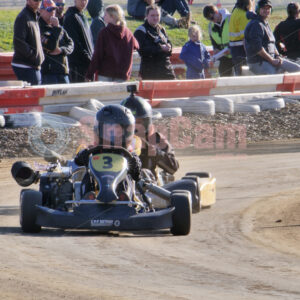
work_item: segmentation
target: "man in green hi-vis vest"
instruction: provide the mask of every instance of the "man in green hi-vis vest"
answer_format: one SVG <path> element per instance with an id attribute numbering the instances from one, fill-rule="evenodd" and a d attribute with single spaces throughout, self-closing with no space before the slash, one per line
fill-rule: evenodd
<path id="1" fill-rule="evenodd" d="M 220 63 L 218 70 L 220 76 L 233 76 L 233 64 L 232 59 L 230 54 L 229 43 L 229 29 L 230 13 L 225 9 L 219 9 L 213 5 L 206 5 L 203 10 L 203 14 L 206 19 L 210 21 L 209 26 L 209 33 L 215 56 L 218 52 L 222 57 L 218 58 Z"/>

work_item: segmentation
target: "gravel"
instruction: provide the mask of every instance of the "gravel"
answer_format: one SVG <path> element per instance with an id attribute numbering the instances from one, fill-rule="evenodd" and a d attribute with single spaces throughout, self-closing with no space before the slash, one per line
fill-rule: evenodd
<path id="1" fill-rule="evenodd" d="M 176 148 L 190 148 L 195 147 L 218 148 L 218 137 L 221 133 L 222 143 L 229 143 L 234 144 L 243 143 L 249 145 L 257 142 L 270 141 L 282 141 L 300 138 L 300 104 L 287 104 L 286 107 L 280 110 L 264 111 L 257 114 L 238 113 L 230 114 L 218 113 L 213 116 L 209 116 L 192 114 L 185 114 L 181 119 L 167 118 L 156 120 L 155 124 L 161 132 L 165 134 Z M 42 156 L 46 148 L 56 151 L 61 154 L 66 155 L 73 155 L 79 145 L 83 143 L 87 145 L 91 144 L 93 135 L 92 131 L 90 127 L 84 127 L 80 129 L 78 128 L 65 129 L 63 133 L 51 128 L 45 128 L 34 131 L 29 128 L 22 128 L 12 129 L 0 128 L 0 158 L 13 157 L 19 157 Z"/>

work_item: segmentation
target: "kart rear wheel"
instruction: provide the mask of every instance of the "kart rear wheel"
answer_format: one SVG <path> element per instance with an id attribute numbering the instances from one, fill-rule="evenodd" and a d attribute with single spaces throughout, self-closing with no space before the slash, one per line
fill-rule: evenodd
<path id="1" fill-rule="evenodd" d="M 189 172 L 184 175 L 186 176 L 196 176 L 202 178 L 211 178 L 211 174 L 208 172 Z"/>
<path id="2" fill-rule="evenodd" d="M 42 193 L 34 190 L 28 189 L 24 189 L 21 191 L 20 198 L 20 224 L 23 232 L 28 233 L 37 233 L 41 230 L 41 226 L 36 224 L 37 212 L 36 205 L 42 205 Z"/>
<path id="3" fill-rule="evenodd" d="M 196 185 L 196 197 L 193 198 L 194 201 L 192 201 L 192 213 L 199 213 L 201 210 L 201 196 L 200 187 L 201 185 L 200 180 L 198 176 L 194 176 L 188 175 L 190 176 L 186 176 L 182 177 L 182 179 L 186 179 L 195 181 Z"/>
<path id="4" fill-rule="evenodd" d="M 190 192 L 186 191 L 173 191 L 171 195 L 171 205 L 176 208 L 175 209 L 172 217 L 173 225 L 170 230 L 173 235 L 188 235 L 190 231 L 191 225 L 191 196 Z"/>

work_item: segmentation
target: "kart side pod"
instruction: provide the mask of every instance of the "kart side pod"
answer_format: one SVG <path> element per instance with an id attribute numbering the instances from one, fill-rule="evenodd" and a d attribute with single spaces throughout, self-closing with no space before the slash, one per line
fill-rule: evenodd
<path id="1" fill-rule="evenodd" d="M 18 161 L 13 164 L 11 169 L 11 173 L 13 177 L 18 184 L 23 187 L 26 187 L 30 185 L 36 181 L 39 177 L 39 172 L 33 170 L 29 164 L 25 162 L 21 161 Z"/>

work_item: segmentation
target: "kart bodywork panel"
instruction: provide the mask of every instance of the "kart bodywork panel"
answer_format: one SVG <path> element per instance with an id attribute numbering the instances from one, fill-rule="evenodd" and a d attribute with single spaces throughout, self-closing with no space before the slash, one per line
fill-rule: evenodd
<path id="1" fill-rule="evenodd" d="M 174 210 L 174 207 L 167 208 L 151 212 L 145 212 L 137 213 L 134 207 L 123 205 L 88 204 L 87 204 L 83 204 L 73 208 L 72 212 L 61 211 L 42 206 L 37 206 L 37 218 L 36 223 L 44 227 L 50 227 L 66 229 L 93 229 L 103 231 L 126 231 L 153 230 L 166 229 L 172 227 L 172 214 Z"/>

